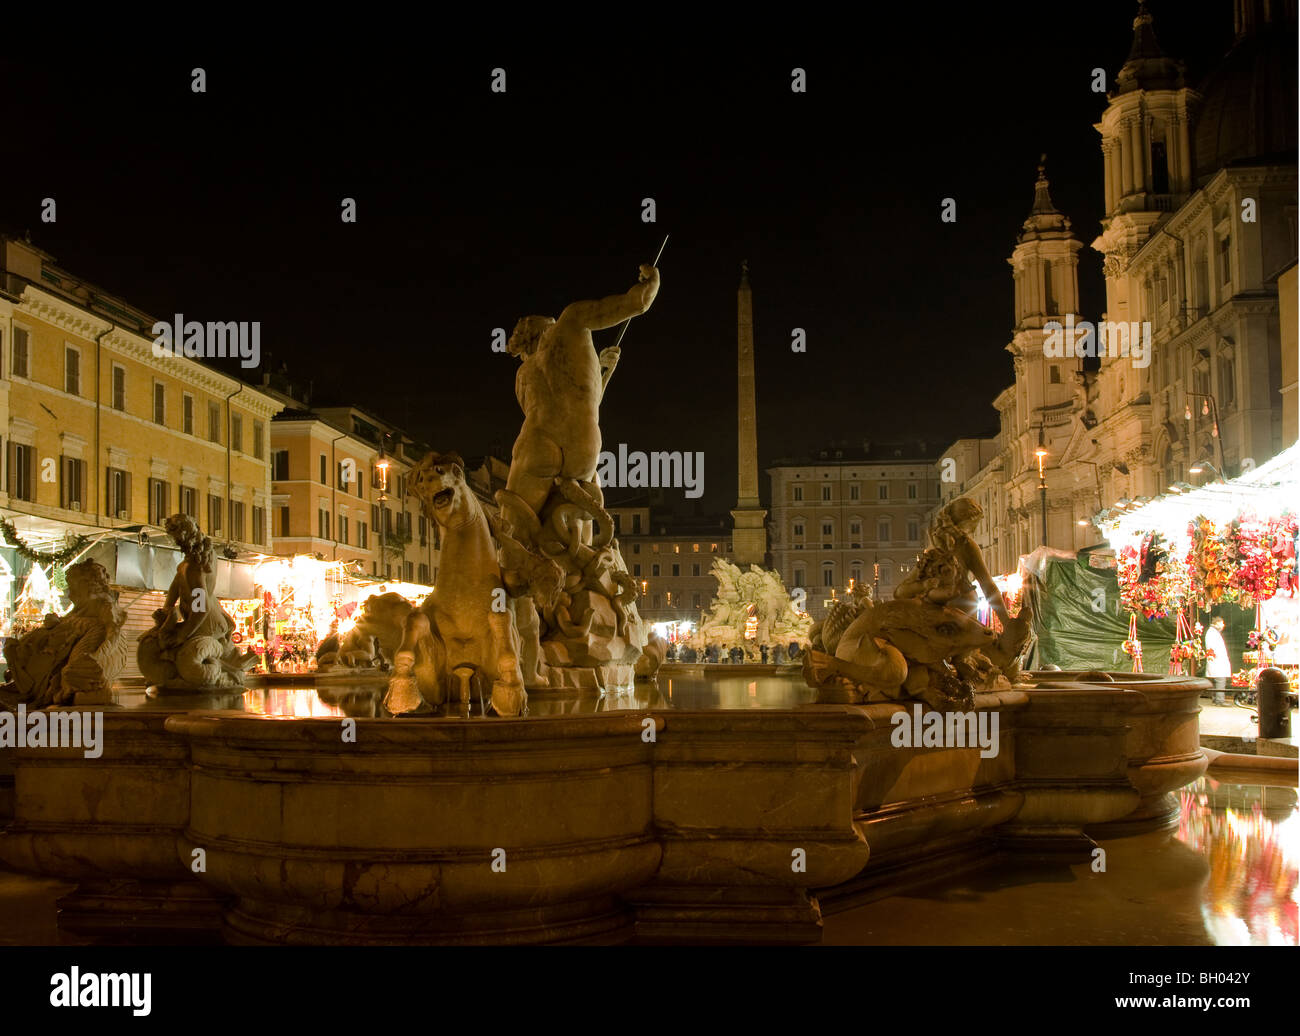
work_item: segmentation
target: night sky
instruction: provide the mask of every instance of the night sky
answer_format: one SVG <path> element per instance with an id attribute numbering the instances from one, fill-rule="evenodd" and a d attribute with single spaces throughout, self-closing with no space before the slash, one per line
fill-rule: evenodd
<path id="1" fill-rule="evenodd" d="M 263 362 L 315 382 L 315 403 L 359 403 L 443 450 L 507 455 L 521 419 L 512 391 L 517 360 L 490 350 L 491 330 L 531 313 L 555 315 L 570 301 L 626 290 L 669 233 L 657 303 L 631 326 L 601 414 L 607 446 L 706 452 L 706 507 L 721 511 L 735 503 L 735 295 L 741 259 L 749 258 L 755 295 L 760 461 L 842 440 L 925 438 L 937 444 L 997 429 L 991 399 L 1011 381 L 1012 278 L 1006 261 L 1032 202 L 1038 155 L 1046 151 L 1053 197 L 1086 245 L 1100 232 L 1103 169 L 1096 122 L 1106 102 L 1090 90 L 1092 68 L 1105 67 L 1110 85 L 1131 43 L 1132 2 L 1040 3 L 867 5 L 850 21 L 810 11 L 800 29 L 733 5 L 751 29 L 737 37 L 681 24 L 647 6 L 643 30 L 591 34 L 564 38 L 553 23 L 536 34 L 430 36 L 386 18 L 382 35 L 339 22 L 328 53 L 285 39 L 225 46 L 206 36 L 84 60 L 26 62 L 8 47 L 0 75 L 10 125 L 0 137 L 0 226 L 54 254 L 62 267 L 161 317 L 262 321 Z M 1194 82 L 1231 42 L 1231 2 L 1175 3 L 1150 3 L 1165 50 L 1186 60 Z M 1095 320 L 1105 305 L 1099 255 L 1086 247 L 1079 262 L 1083 311 Z M 208 93 L 191 93 L 190 68 L 207 69 Z M 342 197 L 357 198 L 358 223 L 340 222 Z M 807 69 L 808 93 L 790 92 L 792 67 Z M 808 353 L 791 353 L 791 328 L 807 329 Z M 507 69 L 507 94 L 489 92 L 494 66 Z M 57 224 L 41 223 L 40 200 L 57 199 Z M 957 199 L 957 223 L 940 222 L 942 198 Z M 642 224 L 640 200 L 656 199 L 658 222 Z"/>

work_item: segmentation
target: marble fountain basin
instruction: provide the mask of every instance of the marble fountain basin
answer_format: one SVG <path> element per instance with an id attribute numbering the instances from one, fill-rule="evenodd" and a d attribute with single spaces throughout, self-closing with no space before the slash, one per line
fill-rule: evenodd
<path id="1" fill-rule="evenodd" d="M 90 760 L 78 749 L 11 749 L 13 817 L 0 835 L 0 860 L 9 867 L 79 882 L 60 905 L 61 928 L 110 941 L 169 938 L 281 944 L 525 943 L 660 941 L 812 942 L 819 939 L 822 911 L 889 894 L 959 864 L 1007 852 L 1079 857 L 1093 846 L 1091 834 L 1168 822 L 1173 790 L 1198 778 L 1207 765 L 1197 739 L 1197 698 L 1206 681 L 1147 674 L 1031 673 L 1031 685 L 977 696 L 976 712 L 997 716 L 996 746 L 897 744 L 895 717 L 911 705 L 814 705 L 793 681 L 785 708 L 765 689 L 763 707 L 677 708 L 673 703 L 701 700 L 685 693 L 641 695 L 593 712 L 548 710 L 519 719 L 385 718 L 369 715 L 273 716 L 160 699 L 131 708 L 105 708 L 102 755 Z"/>

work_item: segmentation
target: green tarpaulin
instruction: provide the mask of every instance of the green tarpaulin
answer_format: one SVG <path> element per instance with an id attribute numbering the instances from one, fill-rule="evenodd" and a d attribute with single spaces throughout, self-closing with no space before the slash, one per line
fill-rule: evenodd
<path id="1" fill-rule="evenodd" d="M 1130 612 L 1121 606 L 1116 569 L 1090 566 L 1088 551 L 1083 551 L 1075 558 L 1047 557 L 1025 581 L 1025 601 L 1034 611 L 1034 632 L 1038 641 L 1030 664 L 1034 669 L 1054 664 L 1064 670 L 1097 669 L 1126 672 L 1132 671 L 1132 660 L 1121 648 L 1129 633 Z M 1137 619 L 1137 636 L 1142 644 L 1144 673 L 1167 674 L 1169 669 L 1169 652 L 1175 636 L 1175 616 L 1147 621 L 1139 612 Z M 1241 669 L 1241 653 L 1245 648 L 1247 635 L 1255 620 L 1253 611 L 1226 604 L 1212 610 L 1208 616 L 1221 615 L 1226 623 L 1224 634 L 1234 670 Z M 1190 620 L 1208 622 L 1207 613 L 1201 612 Z"/>
<path id="2" fill-rule="evenodd" d="M 1048 559 L 1026 583 L 1026 601 L 1033 610 L 1037 649 L 1033 663 L 1036 669 L 1052 664 L 1064 670 L 1092 669 L 1132 671 L 1132 661 L 1121 648 L 1129 633 L 1130 612 L 1121 609 L 1116 569 L 1090 567 L 1087 553 L 1073 560 Z M 1139 615 L 1137 626 L 1138 639 L 1142 642 L 1144 671 L 1164 673 L 1168 671 L 1169 651 L 1174 639 L 1174 620 L 1170 618 L 1147 621 Z"/>

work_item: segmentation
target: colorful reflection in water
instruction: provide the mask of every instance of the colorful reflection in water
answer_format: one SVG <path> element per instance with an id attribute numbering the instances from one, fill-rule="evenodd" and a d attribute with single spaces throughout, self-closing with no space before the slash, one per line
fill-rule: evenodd
<path id="1" fill-rule="evenodd" d="M 1300 876 L 1300 815 L 1295 788 L 1221 783 L 1207 776 L 1178 792 L 1180 811 L 1177 839 L 1205 855 L 1210 872 L 1203 893 L 1202 911 L 1207 928 L 1219 945 L 1297 945 L 1300 941 L 1297 924 Z"/>
<path id="2" fill-rule="evenodd" d="M 660 676 L 657 681 L 638 681 L 630 687 L 600 695 L 590 694 L 572 697 L 541 693 L 530 694 L 528 716 L 676 708 L 683 709 L 789 709 L 814 702 L 817 692 L 796 675 L 742 677 Z M 324 685 L 301 684 L 249 688 L 243 695 L 243 709 L 250 714 L 278 718 L 383 717 L 389 714 L 381 707 L 387 686 L 383 683 L 334 681 Z M 484 703 L 476 699 L 466 707 L 450 703 L 443 712 L 451 716 L 482 717 Z"/>
<path id="3" fill-rule="evenodd" d="M 315 688 L 309 686 L 297 687 L 272 687 L 250 688 L 243 695 L 245 712 L 262 716 L 291 718 L 340 717 L 346 714 L 340 707 L 322 701 Z"/>

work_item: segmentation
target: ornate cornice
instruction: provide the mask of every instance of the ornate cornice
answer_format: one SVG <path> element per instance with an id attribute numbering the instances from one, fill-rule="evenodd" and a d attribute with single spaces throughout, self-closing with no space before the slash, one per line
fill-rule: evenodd
<path id="1" fill-rule="evenodd" d="M 69 304 L 64 300 L 31 285 L 26 285 L 16 310 L 57 327 L 66 332 L 92 342 L 100 335 L 109 330 L 113 325 L 102 318 Z"/>
<path id="2" fill-rule="evenodd" d="M 211 395 L 223 398 L 242 388 L 235 397 L 240 408 L 258 417 L 269 418 L 284 408 L 283 403 L 240 380 L 224 375 L 189 358 L 169 353 L 161 357 L 153 355 L 153 341 L 128 331 L 118 328 L 104 338 L 103 343 L 109 351 L 144 365 L 168 377 L 202 390 Z"/>
<path id="3" fill-rule="evenodd" d="M 239 380 L 222 374 L 187 357 L 170 354 L 164 357 L 153 356 L 151 340 L 115 325 L 108 320 L 74 305 L 31 284 L 25 286 L 17 311 L 57 327 L 92 344 L 98 339 L 108 351 L 135 360 L 171 378 L 224 398 L 239 389 L 240 407 L 257 417 L 269 418 L 283 409 L 284 403 Z"/>

